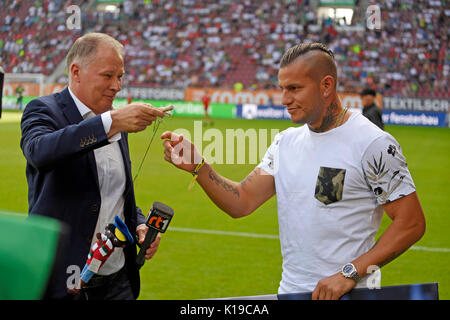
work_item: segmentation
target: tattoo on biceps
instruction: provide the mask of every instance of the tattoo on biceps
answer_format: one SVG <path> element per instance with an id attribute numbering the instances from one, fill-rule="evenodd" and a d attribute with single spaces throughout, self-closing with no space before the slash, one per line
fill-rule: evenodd
<path id="1" fill-rule="evenodd" d="M 215 185 L 221 186 L 224 190 L 228 192 L 232 192 L 233 194 L 239 198 L 240 198 L 240 194 L 237 188 L 233 186 L 224 180 L 215 175 L 213 171 L 210 171 L 209 174 L 209 178 L 217 184 Z"/>
<path id="2" fill-rule="evenodd" d="M 246 187 L 246 183 L 248 182 L 250 183 L 254 177 L 258 175 L 257 169 L 255 169 L 242 181 L 241 182 L 242 187 L 244 188 Z"/>

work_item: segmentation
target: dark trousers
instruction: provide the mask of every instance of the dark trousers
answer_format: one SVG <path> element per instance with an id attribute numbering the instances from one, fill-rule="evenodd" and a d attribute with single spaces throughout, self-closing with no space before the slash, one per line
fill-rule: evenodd
<path id="1" fill-rule="evenodd" d="M 122 268 L 117 274 L 116 276 L 112 277 L 106 281 L 101 285 L 93 287 L 83 288 L 80 294 L 76 296 L 72 296 L 73 300 L 134 300 L 132 289 L 130 282 L 124 268 Z"/>

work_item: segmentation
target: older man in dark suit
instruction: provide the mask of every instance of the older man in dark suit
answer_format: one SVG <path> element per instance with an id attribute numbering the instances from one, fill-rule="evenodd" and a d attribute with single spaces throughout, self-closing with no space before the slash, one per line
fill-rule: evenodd
<path id="1" fill-rule="evenodd" d="M 145 217 L 136 205 L 131 174 L 131 165 L 126 133 L 142 131 L 158 117 L 164 117 L 163 111 L 143 103 L 134 103 L 115 110 L 111 107 L 115 96 L 121 89 L 124 66 L 122 54 L 123 45 L 106 34 L 92 33 L 77 39 L 67 55 L 69 78 L 69 87 L 58 93 L 33 100 L 26 106 L 21 123 L 22 132 L 21 147 L 27 161 L 26 172 L 28 184 L 29 215 L 41 215 L 55 218 L 70 225 L 70 242 L 64 254 L 60 267 L 53 272 L 48 291 L 48 298 L 73 298 L 68 292 L 70 272 L 76 266 L 83 267 L 96 233 L 104 231 L 106 224 L 111 223 L 116 215 L 124 220 L 130 231 L 135 230 L 142 242 L 148 229 L 145 225 Z M 115 251 L 92 281 L 92 286 L 82 290 L 78 298 L 97 299 L 136 299 L 139 293 L 139 273 L 135 263 L 136 246 L 129 247 Z M 160 238 L 158 237 L 146 253 L 148 259 L 156 252 Z"/>

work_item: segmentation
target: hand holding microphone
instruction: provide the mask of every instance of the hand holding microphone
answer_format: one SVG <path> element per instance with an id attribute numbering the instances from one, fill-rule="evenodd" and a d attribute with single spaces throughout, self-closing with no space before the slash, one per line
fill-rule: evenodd
<path id="1" fill-rule="evenodd" d="M 142 240 L 139 253 L 136 260 L 136 263 L 139 269 L 143 266 L 146 257 L 150 258 L 156 250 L 159 244 L 160 234 L 165 232 L 174 214 L 173 209 L 166 205 L 160 202 L 154 202 L 150 211 L 148 215 L 146 224 L 145 224 L 148 229 L 145 236 L 142 242 L 143 232 L 141 231 L 139 235 L 139 244 Z M 147 250 L 150 248 L 150 252 Z M 153 248 L 150 247 L 152 245 Z"/>
<path id="2" fill-rule="evenodd" d="M 161 239 L 161 235 L 159 232 L 153 242 L 151 242 L 149 247 L 145 251 L 145 260 L 148 260 L 152 258 L 157 251 L 159 247 L 159 244 Z M 137 243 L 140 248 L 143 243 L 145 239 L 147 233 L 149 229 L 146 224 L 141 224 L 143 225 L 138 226 L 136 230 L 136 235 L 138 240 Z"/>

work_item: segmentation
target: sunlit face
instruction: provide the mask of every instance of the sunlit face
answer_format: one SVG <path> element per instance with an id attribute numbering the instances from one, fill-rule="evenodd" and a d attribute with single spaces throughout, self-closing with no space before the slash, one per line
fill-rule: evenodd
<path id="1" fill-rule="evenodd" d="M 325 102 L 322 96 L 319 83 L 308 75 L 308 69 L 305 63 L 305 61 L 300 58 L 279 70 L 278 77 L 279 86 L 282 90 L 282 104 L 286 106 L 287 110 L 291 117 L 291 119 L 294 123 L 303 124 L 308 124 L 312 126 L 320 125 L 325 108 Z"/>
<path id="2" fill-rule="evenodd" d="M 71 89 L 80 100 L 95 113 L 98 114 L 111 110 L 113 101 L 117 93 L 121 90 L 122 84 L 122 77 L 124 73 L 124 64 L 122 56 L 114 49 L 110 45 L 102 44 L 97 49 L 96 57 L 86 65 L 81 65 L 73 63 L 71 67 Z"/>

